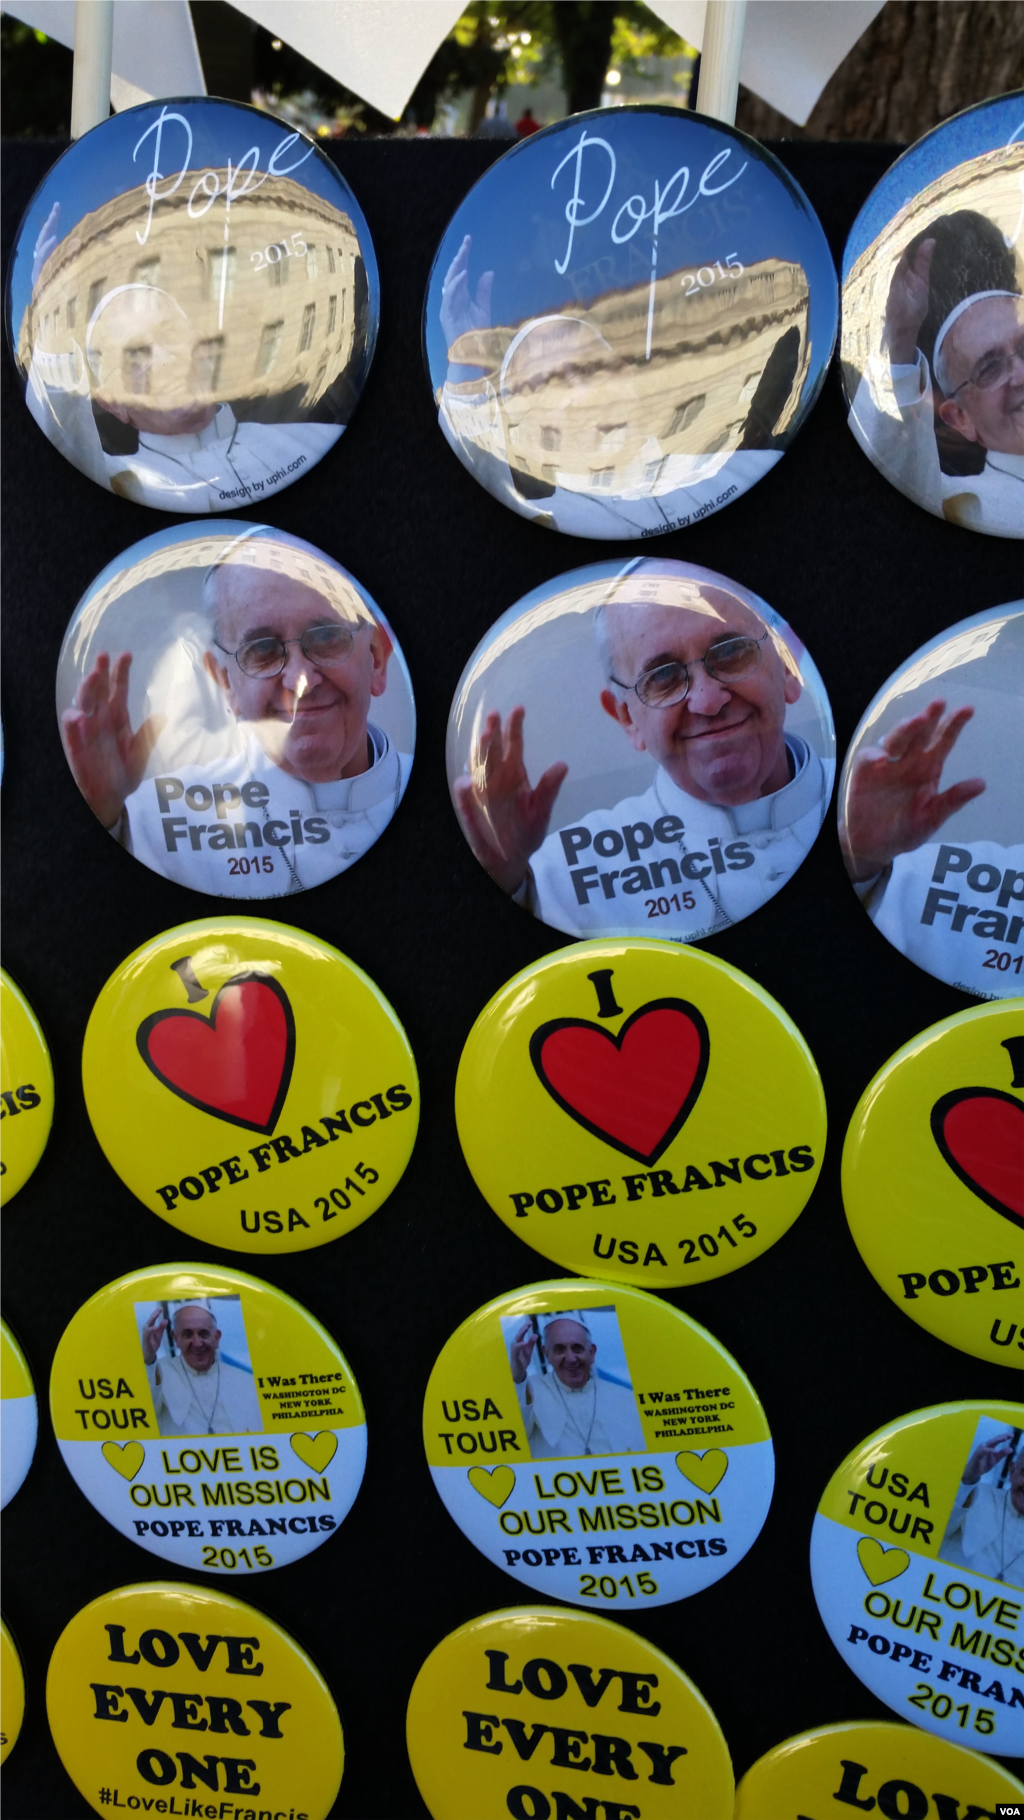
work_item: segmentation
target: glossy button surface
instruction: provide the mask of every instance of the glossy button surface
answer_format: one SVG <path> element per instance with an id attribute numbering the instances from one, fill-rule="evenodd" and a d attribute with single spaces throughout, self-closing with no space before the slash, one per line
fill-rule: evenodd
<path id="1" fill-rule="evenodd" d="M 449 718 L 446 765 L 455 812 L 471 849 L 492 878 L 529 912 L 571 936 L 642 934 L 694 942 L 728 928 L 775 895 L 795 872 L 818 834 L 831 794 L 835 770 L 835 738 L 830 706 L 818 671 L 798 636 L 758 595 L 714 571 L 667 558 L 592 564 L 535 589 L 501 616 L 474 651 L 459 681 Z"/>
<path id="2" fill-rule="evenodd" d="M 788 1229 L 808 1201 L 821 1165 L 825 1139 L 825 1103 L 818 1071 L 803 1038 L 777 1002 L 739 971 L 701 952 L 658 942 L 587 942 L 540 960 L 505 984 L 477 1019 L 464 1047 L 456 1083 L 456 1119 L 464 1156 L 480 1191 L 499 1217 L 534 1249 L 569 1269 L 655 1289 L 701 1282 L 731 1272 L 760 1255 Z"/>
<path id="3" fill-rule="evenodd" d="M 0 1118 L 2 1122 L 2 1164 L 0 1168 L 0 1205 L 6 1204 L 28 1180 L 45 1149 L 53 1117 L 54 1085 L 52 1065 L 42 1029 L 28 1001 L 6 973 L 0 970 Z"/>
<path id="4" fill-rule="evenodd" d="M 4 1762 L 17 1741 L 24 1716 L 25 1694 L 24 1676 L 17 1650 L 5 1623 L 0 1619 L 0 1765 Z"/>
<path id="5" fill-rule="evenodd" d="M 311 544 L 270 527 L 216 521 L 173 527 L 136 543 L 103 570 L 82 597 L 68 627 L 57 668 L 57 708 L 65 756 L 86 802 L 119 845 L 167 880 L 211 895 L 252 899 L 287 896 L 336 877 L 370 849 L 395 815 L 408 781 L 416 733 L 410 676 L 390 628 L 372 599 L 345 569 Z"/>
<path id="6" fill-rule="evenodd" d="M 789 1820 L 789 1815 L 826 1813 L 836 1801 L 856 1811 L 928 1816 L 945 1810 L 952 1814 L 998 1812 L 997 1803 L 1024 1803 L 1024 1785 L 999 1764 L 989 1761 L 951 1739 L 932 1737 L 910 1726 L 879 1722 L 852 1722 L 822 1727 L 792 1738 L 765 1754 L 745 1774 L 737 1788 L 735 1820 Z"/>
<path id="7" fill-rule="evenodd" d="M 361 1484 L 366 1454 L 366 1421 L 358 1386 L 334 1339 L 302 1306 L 269 1284 L 241 1273 L 196 1266 L 152 1267 L 107 1285 L 77 1311 L 58 1344 L 50 1379 L 50 1413 L 62 1458 L 85 1496 L 121 1533 L 177 1566 L 232 1574 L 238 1578 L 288 1564 L 320 1546 L 346 1517 Z"/>
<path id="8" fill-rule="evenodd" d="M 299 479 L 334 446 L 352 414 L 373 356 L 379 311 L 378 272 L 367 225 L 347 183 L 313 142 L 268 113 L 226 101 L 198 98 L 146 104 L 117 114 L 78 139 L 50 170 L 29 204 L 16 240 L 7 291 L 8 337 L 29 410 L 47 438 L 76 468 L 116 495 L 158 509 L 193 514 L 251 506 Z"/>
<path id="9" fill-rule="evenodd" d="M 982 533 L 1024 538 L 1024 438 L 1020 408 L 1020 348 L 1024 322 L 1024 271 L 1019 242 L 1024 146 L 1020 136 L 1020 95 L 1000 97 L 948 119 L 898 158 L 872 192 L 853 225 L 843 258 L 841 370 L 853 435 L 880 472 L 912 500 L 946 521 Z"/>
<path id="10" fill-rule="evenodd" d="M 339 1790 L 344 1759 L 341 1723 L 328 1685 L 299 1644 L 273 1621 L 240 1600 L 210 1588 L 161 1582 L 120 1587 L 81 1609 L 61 1633 L 51 1658 L 45 1690 L 50 1731 L 64 1767 L 87 1803 L 102 1816 L 118 1806 L 155 1813 L 157 1799 L 176 1800 L 181 1811 L 243 1814 L 250 1808 L 307 1814 L 309 1820 L 327 1820 Z"/>
<path id="11" fill-rule="evenodd" d="M 370 1217 L 399 1181 L 411 1153 L 418 1123 L 419 1089 L 412 1052 L 394 1011 L 369 977 L 338 951 L 299 930 L 254 918 L 195 921 L 159 935 L 126 959 L 104 986 L 91 1013 L 82 1050 L 86 1106 L 99 1142 L 117 1173 L 148 1208 L 192 1236 L 229 1249 L 262 1252 L 303 1250 L 329 1242 Z"/>
<path id="12" fill-rule="evenodd" d="M 851 882 L 877 929 L 910 960 L 945 982 L 980 998 L 1018 997 L 1024 990 L 1024 782 L 1019 760 L 1019 729 L 1024 703 L 1024 601 L 981 612 L 931 639 L 897 669 L 872 700 L 857 727 L 845 759 L 838 792 L 839 836 Z"/>
<path id="13" fill-rule="evenodd" d="M 626 1616 L 700 1592 L 733 1568 L 754 1543 L 767 1514 L 774 1480 L 774 1454 L 764 1411 L 739 1364 L 706 1330 L 667 1304 L 636 1290 L 589 1281 L 536 1284 L 492 1302 L 468 1319 L 448 1341 L 432 1371 L 424 1401 L 424 1443 L 435 1487 L 456 1523 L 481 1552 L 533 1591 Z"/>
<path id="14" fill-rule="evenodd" d="M 1024 1752 L 1024 1724 L 1016 1632 L 1024 1587 L 1024 1405 L 994 1401 L 946 1404 L 908 1414 L 877 1431 L 851 1452 L 832 1476 L 819 1503 L 812 1530 L 810 1562 L 815 1599 L 826 1630 L 851 1671 L 900 1717 L 954 1743 L 1008 1757 Z"/>
<path id="15" fill-rule="evenodd" d="M 1020 1368 L 1024 1338 L 1024 999 L 975 1007 L 930 1028 L 899 1050 L 867 1086 L 848 1128 L 843 1157 L 843 1198 L 853 1238 L 874 1278 L 902 1311 L 930 1332 L 980 1358 Z"/>
<path id="16" fill-rule="evenodd" d="M 427 1658 L 413 1685 L 407 1713 L 407 1742 L 413 1773 L 432 1820 L 456 1820 L 505 1812 L 527 1820 L 555 1813 L 556 1792 L 570 1786 L 578 1808 L 627 1814 L 639 1804 L 645 1820 L 676 1820 L 682 1812 L 700 1820 L 732 1820 L 734 1785 L 728 1750 L 717 1719 L 691 1680 L 665 1654 L 623 1627 L 600 1617 L 548 1607 L 525 1607 L 488 1614 L 453 1631 Z"/>
<path id="17" fill-rule="evenodd" d="M 32 1463 L 38 1434 L 38 1413 L 36 1393 L 27 1360 L 5 1321 L 0 1320 L 0 1510 L 7 1505 L 22 1485 Z"/>
<path id="18" fill-rule="evenodd" d="M 803 422 L 822 385 L 836 334 L 837 284 L 821 224 L 793 179 L 763 146 L 729 127 L 673 108 L 630 106 L 574 116 L 528 138 L 489 169 L 455 212 L 435 257 L 425 300 L 424 341 L 429 379 L 442 433 L 471 474 L 510 509 L 558 531 L 591 538 L 634 538 L 685 526 L 737 498 L 771 471 Z"/>

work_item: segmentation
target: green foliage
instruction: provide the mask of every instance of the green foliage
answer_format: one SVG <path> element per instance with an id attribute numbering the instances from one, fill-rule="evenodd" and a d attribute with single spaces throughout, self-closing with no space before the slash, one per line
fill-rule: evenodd
<path id="1" fill-rule="evenodd" d="M 552 72 L 557 66 L 572 110 L 598 105 L 604 77 L 610 64 L 632 72 L 645 58 L 682 56 L 689 47 L 639 0 L 504 0 L 471 0 L 424 79 L 436 95 L 467 89 L 500 88 L 528 83 Z M 444 79 L 437 83 L 443 64 L 446 68 Z"/>
<path id="2" fill-rule="evenodd" d="M 68 137 L 70 128 L 73 52 L 6 14 L 0 18 L 0 50 L 2 54 L 2 113 L 4 134 L 11 137 Z"/>

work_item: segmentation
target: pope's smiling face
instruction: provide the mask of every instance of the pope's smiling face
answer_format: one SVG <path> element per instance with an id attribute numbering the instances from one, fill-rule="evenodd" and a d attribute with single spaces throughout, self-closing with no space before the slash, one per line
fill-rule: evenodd
<path id="1" fill-rule="evenodd" d="M 759 646 L 759 661 L 749 674 L 726 683 L 711 676 L 701 660 L 721 641 L 737 637 L 762 639 L 766 624 L 742 602 L 718 590 L 716 598 L 685 607 L 640 603 L 612 603 L 606 610 L 606 630 L 615 680 L 624 685 L 634 685 L 642 674 L 672 661 L 689 665 L 690 687 L 684 700 L 666 708 L 644 706 L 634 690 L 602 691 L 601 705 L 623 727 L 637 751 L 649 751 L 677 785 L 696 800 L 719 805 L 739 805 L 778 790 L 790 780 L 784 734 L 785 708 L 800 696 L 800 679 L 783 664 L 770 635 Z"/>
<path id="2" fill-rule="evenodd" d="M 581 1389 L 588 1382 L 596 1349 L 583 1327 L 577 1322 L 561 1319 L 548 1323 L 544 1333 L 544 1354 L 555 1375 L 567 1388 Z"/>
<path id="3" fill-rule="evenodd" d="M 970 440 L 993 452 L 1024 454 L 1024 298 L 1007 296 L 983 297 L 966 309 L 949 331 L 942 346 L 942 367 L 951 391 L 956 390 L 956 396 L 947 398 L 939 407 L 942 419 Z M 977 385 L 971 375 L 983 377 L 986 364 L 1002 360 L 1007 366 L 1002 382 L 985 390 Z"/>
<path id="4" fill-rule="evenodd" d="M 215 1361 L 221 1335 L 208 1309 L 190 1305 L 178 1309 L 174 1317 L 173 1332 L 179 1354 L 194 1372 L 207 1372 Z"/>
<path id="5" fill-rule="evenodd" d="M 235 718 L 250 725 L 270 759 L 284 771 L 314 784 L 358 775 L 372 764 L 366 725 L 371 699 L 384 693 L 391 642 L 382 625 L 368 620 L 346 622 L 328 600 L 303 582 L 280 572 L 238 566 L 217 572 L 216 649 L 207 653 L 206 668 L 223 689 Z M 318 663 L 305 656 L 300 641 L 311 629 L 341 623 L 352 626 L 353 636 L 349 653 L 337 661 Z M 285 644 L 284 665 L 276 676 L 251 676 L 242 671 L 236 653 L 250 640 L 276 638 Z"/>

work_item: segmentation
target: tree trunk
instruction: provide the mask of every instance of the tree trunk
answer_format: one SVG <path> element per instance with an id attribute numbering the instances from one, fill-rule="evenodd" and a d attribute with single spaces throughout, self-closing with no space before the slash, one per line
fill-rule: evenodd
<path id="1" fill-rule="evenodd" d="M 1024 34 L 1024 5 L 1021 0 L 887 0 L 887 4 L 849 53 L 824 90 L 805 127 L 799 127 L 742 87 L 736 125 L 759 139 L 783 137 L 831 140 L 852 139 L 911 143 L 955 112 L 1020 85 Z"/>
<path id="2" fill-rule="evenodd" d="M 250 103 L 255 78 L 254 55 L 254 24 L 245 14 L 221 0 L 191 0 L 190 9 L 207 90 L 211 96 Z"/>
<path id="3" fill-rule="evenodd" d="M 493 85 L 491 81 L 480 81 L 474 89 L 467 129 L 468 135 L 472 137 L 485 117 L 488 100 L 490 99 Z M 478 16 L 476 24 L 475 43 L 482 51 L 489 48 L 493 41 L 493 34 L 487 16 Z"/>
<path id="4" fill-rule="evenodd" d="M 574 0 L 570 5 L 564 0 L 557 0 L 551 9 L 555 36 L 561 58 L 563 86 L 567 96 L 567 112 L 571 114 L 599 107 L 610 58 L 615 16 L 618 8 L 615 0 Z"/>

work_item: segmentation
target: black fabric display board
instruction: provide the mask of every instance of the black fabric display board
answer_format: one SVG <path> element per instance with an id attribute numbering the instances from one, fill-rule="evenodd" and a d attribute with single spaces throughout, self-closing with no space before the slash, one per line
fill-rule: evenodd
<path id="1" fill-rule="evenodd" d="M 496 617 L 529 589 L 581 564 L 638 548 L 563 537 L 515 517 L 477 486 L 442 441 L 420 359 L 420 313 L 431 257 L 452 211 L 501 148 L 478 143 L 346 142 L 332 152 L 366 212 L 381 268 L 382 324 L 376 360 L 351 428 L 315 471 L 270 502 L 269 521 L 319 544 L 357 575 L 393 622 L 411 669 L 420 723 L 413 779 L 392 828 L 350 873 L 300 897 L 250 906 L 334 942 L 377 981 L 405 1023 L 419 1066 L 424 1104 L 418 1145 L 403 1181 L 380 1213 L 331 1247 L 268 1260 L 192 1244 L 136 1203 L 101 1155 L 83 1108 L 79 1056 L 90 1007 L 109 974 L 137 944 L 192 917 L 247 908 L 180 889 L 149 872 L 105 836 L 78 793 L 62 754 L 53 701 L 60 640 L 79 597 L 103 565 L 169 519 L 106 494 L 67 465 L 32 424 L 4 357 L 6 657 L 3 688 L 6 966 L 41 1016 L 54 1060 L 58 1102 L 50 1144 L 34 1176 L 5 1213 L 4 1312 L 28 1355 L 42 1407 L 36 1461 L 6 1515 L 5 1614 L 24 1660 L 28 1703 L 22 1735 L 2 1775 L 9 1820 L 65 1820 L 91 1811 L 67 1779 L 49 1736 L 43 1699 L 48 1658 L 65 1623 L 91 1598 L 134 1580 L 187 1578 L 116 1534 L 85 1501 L 61 1463 L 46 1414 L 48 1373 L 59 1335 L 78 1306 L 99 1287 L 136 1267 L 189 1259 L 239 1266 L 295 1295 L 335 1334 L 359 1380 L 369 1416 L 369 1462 L 361 1494 L 339 1533 L 301 1563 L 244 1582 L 218 1575 L 212 1582 L 266 1610 L 309 1650 L 335 1693 L 348 1743 L 338 1820 L 411 1820 L 426 1813 L 407 1763 L 403 1731 L 408 1691 L 424 1658 L 446 1633 L 480 1613 L 535 1601 L 462 1538 L 434 1493 L 423 1456 L 420 1409 L 428 1371 L 450 1332 L 489 1297 L 561 1273 L 506 1230 L 477 1194 L 457 1145 L 452 1096 L 460 1047 L 483 1004 L 518 969 L 565 942 L 507 900 L 472 858 L 450 807 L 442 757 L 447 712 L 465 658 Z M 677 1605 L 628 1612 L 628 1623 L 681 1664 L 719 1716 L 739 1777 L 762 1752 L 804 1728 L 856 1718 L 893 1718 L 842 1663 L 817 1617 L 808 1570 L 808 1539 L 818 1496 L 847 1450 L 889 1419 L 940 1400 L 1015 1395 L 1014 1375 L 956 1352 L 905 1319 L 870 1278 L 848 1235 L 838 1172 L 847 1119 L 870 1076 L 907 1039 L 970 1001 L 912 966 L 875 931 L 846 881 L 831 813 L 809 858 L 772 903 L 708 946 L 775 994 L 807 1038 L 825 1082 L 831 1132 L 824 1171 L 809 1206 L 780 1244 L 736 1274 L 668 1297 L 733 1350 L 765 1404 L 777 1450 L 776 1496 L 762 1536 L 741 1564 L 714 1588 Z M 1020 544 L 971 534 L 929 516 L 888 486 L 853 443 L 835 370 L 805 429 L 769 477 L 723 512 L 644 546 L 646 554 L 694 560 L 737 578 L 783 613 L 806 641 L 832 696 L 841 756 L 867 700 L 900 662 L 942 627 L 1020 595 Z M 896 153 L 893 147 L 796 143 L 775 148 L 818 210 L 837 261 L 857 209 Z M 5 253 L 31 192 L 62 146 L 13 142 L 4 154 Z"/>

